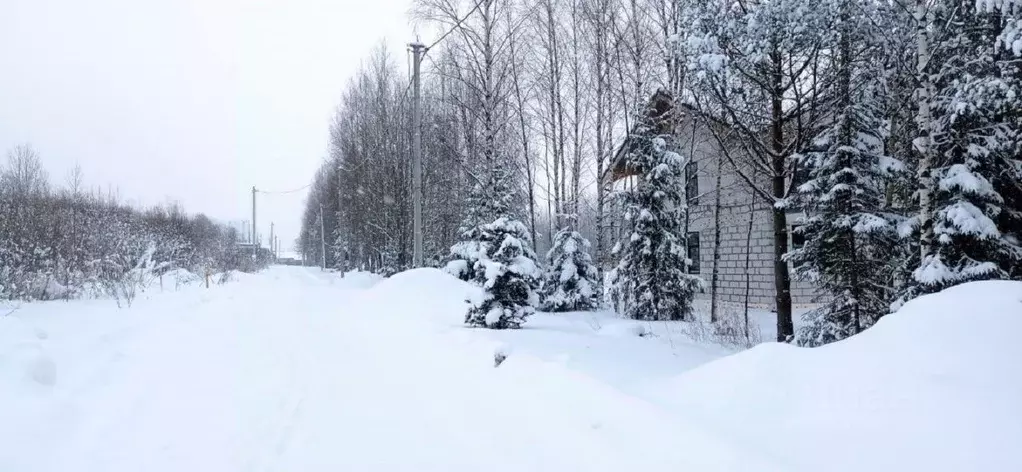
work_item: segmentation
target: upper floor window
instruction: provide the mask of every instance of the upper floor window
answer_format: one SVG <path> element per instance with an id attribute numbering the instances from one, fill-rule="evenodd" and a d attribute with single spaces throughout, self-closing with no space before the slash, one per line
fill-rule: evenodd
<path id="1" fill-rule="evenodd" d="M 698 205 L 699 186 L 698 175 L 698 161 L 690 160 L 685 167 L 685 177 L 686 181 L 685 192 L 687 202 L 691 205 Z"/>
<path id="2" fill-rule="evenodd" d="M 805 246 L 806 240 L 804 232 L 802 230 L 804 225 L 792 225 L 789 230 L 791 242 L 789 250 L 790 251 L 801 249 Z M 799 263 L 793 263 L 793 266 L 798 267 L 802 265 Z"/>

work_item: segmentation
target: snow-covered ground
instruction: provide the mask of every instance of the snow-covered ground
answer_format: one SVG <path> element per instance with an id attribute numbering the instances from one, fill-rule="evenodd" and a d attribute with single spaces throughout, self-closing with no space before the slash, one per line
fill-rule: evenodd
<path id="1" fill-rule="evenodd" d="M 771 342 L 698 368 L 654 388 L 664 404 L 698 417 L 700 422 L 740 442 L 760 445 L 770 451 L 784 451 L 798 470 L 854 471 L 899 470 L 953 471 L 1022 471 L 1022 342 L 1022 282 L 992 281 L 969 283 L 909 302 L 899 312 L 881 319 L 876 326 L 845 341 L 812 350 Z"/>
<path id="2" fill-rule="evenodd" d="M 103 300 L 25 304 L 0 320 L 0 471 L 279 471 L 675 470 L 1022 470 L 1016 445 L 1022 433 L 1022 350 L 1014 339 L 1022 330 L 1022 283 L 974 284 L 914 302 L 861 336 L 825 348 L 808 350 L 770 343 L 730 357 L 727 349 L 692 342 L 676 325 L 622 320 L 605 313 L 537 314 L 519 331 L 470 330 L 462 325 L 463 300 L 471 287 L 433 269 L 413 270 L 381 281 L 368 274 L 339 275 L 301 267 L 274 267 L 257 275 L 239 274 L 234 282 L 205 289 L 199 283 L 148 293 L 123 310 Z M 498 353 L 507 359 L 494 368 Z"/>

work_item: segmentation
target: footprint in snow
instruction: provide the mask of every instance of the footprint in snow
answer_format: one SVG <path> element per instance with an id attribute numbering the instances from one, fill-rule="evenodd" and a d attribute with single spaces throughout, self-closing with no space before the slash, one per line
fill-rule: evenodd
<path id="1" fill-rule="evenodd" d="M 53 358 L 41 352 L 36 354 L 30 359 L 26 368 L 28 377 L 34 382 L 44 386 L 51 387 L 55 385 L 57 376 L 56 365 Z"/>

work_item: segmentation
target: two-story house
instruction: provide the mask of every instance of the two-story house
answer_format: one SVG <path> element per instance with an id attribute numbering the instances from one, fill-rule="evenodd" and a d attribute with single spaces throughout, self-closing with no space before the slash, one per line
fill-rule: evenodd
<path id="1" fill-rule="evenodd" d="M 735 169 L 731 161 L 744 168 L 745 175 L 764 188 L 769 188 L 768 175 L 756 175 L 752 166 L 743 162 L 741 143 L 728 142 L 729 134 L 722 124 L 715 134 L 691 109 L 681 106 L 671 125 L 675 130 L 674 150 L 686 158 L 685 177 L 685 192 L 688 202 L 688 253 L 693 262 L 690 271 L 703 277 L 707 283 L 706 297 L 710 296 L 710 281 L 713 269 L 715 245 L 719 256 L 718 262 L 717 300 L 744 304 L 747 296 L 749 305 L 767 307 L 774 306 L 774 245 L 770 202 L 757 195 Z M 602 180 L 603 186 L 628 185 L 627 180 L 633 177 L 625 164 L 627 141 L 619 149 Z M 792 302 L 798 306 L 813 303 L 814 286 L 792 279 Z M 657 92 L 651 99 L 649 110 L 659 116 L 668 116 L 673 102 L 665 93 Z M 789 224 L 789 247 L 798 247 L 802 242 L 801 236 L 790 231 L 797 224 L 798 214 L 791 211 L 787 216 Z M 733 158 L 729 160 L 721 148 L 726 145 Z M 715 242 L 719 230 L 719 246 Z"/>

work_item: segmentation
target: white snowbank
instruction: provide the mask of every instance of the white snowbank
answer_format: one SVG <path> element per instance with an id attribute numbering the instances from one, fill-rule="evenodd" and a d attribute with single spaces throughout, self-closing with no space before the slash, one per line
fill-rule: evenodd
<path id="1" fill-rule="evenodd" d="M 467 290 L 471 290 L 473 286 L 450 275 L 440 269 L 432 268 L 420 268 L 406 271 L 395 274 L 376 286 L 374 290 L 382 292 L 391 292 L 433 294 L 442 297 L 458 296 Z"/>
<path id="2" fill-rule="evenodd" d="M 867 331 L 842 342 L 815 349 L 803 349 L 772 342 L 705 365 L 680 376 L 660 388 L 661 400 L 700 418 L 708 426 L 749 443 L 758 443 L 808 470 L 849 471 L 925 470 L 929 471 L 1022 470 L 1022 457 L 1017 450 L 1022 439 L 1022 292 L 1020 282 L 992 281 L 966 284 L 911 301 Z"/>
<path id="3" fill-rule="evenodd" d="M 380 281 L 383 277 L 377 274 L 371 272 L 358 270 L 353 270 L 343 274 L 344 286 L 351 288 L 367 288 L 371 287 Z"/>
<path id="4" fill-rule="evenodd" d="M 412 397 L 427 395 L 422 389 L 438 384 L 450 386 L 462 403 L 463 414 L 499 429 L 498 437 L 516 438 L 514 459 L 493 460 L 490 470 L 721 470 L 788 470 L 782 462 L 757 448 L 747 449 L 726 437 L 700 430 L 633 393 L 642 390 L 651 375 L 677 373 L 724 354 L 718 349 L 679 345 L 672 349 L 667 340 L 657 342 L 637 336 L 639 322 L 617 318 L 608 313 L 535 314 L 519 330 L 494 330 L 464 326 L 465 300 L 480 289 L 441 270 L 426 268 L 398 273 L 369 289 L 359 303 L 378 320 L 393 320 L 390 337 L 401 342 L 391 348 L 397 355 L 404 355 L 417 373 L 443 366 Z M 473 463 L 480 452 L 473 441 L 473 451 L 461 460 Z M 441 441 L 447 432 L 441 429 L 432 434 L 430 441 Z M 539 443 L 551 445 L 554 450 L 537 455 Z M 431 410 L 448 401 L 444 399 L 432 399 Z M 505 359 L 494 369 L 495 358 L 502 353 Z M 436 453 L 445 454 L 443 446 Z"/>
<path id="5" fill-rule="evenodd" d="M 364 295 L 370 306 L 381 304 L 387 307 L 386 312 L 410 318 L 410 322 L 423 318 L 446 321 L 460 325 L 464 320 L 464 315 L 467 308 L 466 300 L 478 290 L 475 286 L 460 280 L 442 270 L 433 268 L 419 268 L 398 273 L 377 283 Z"/>

